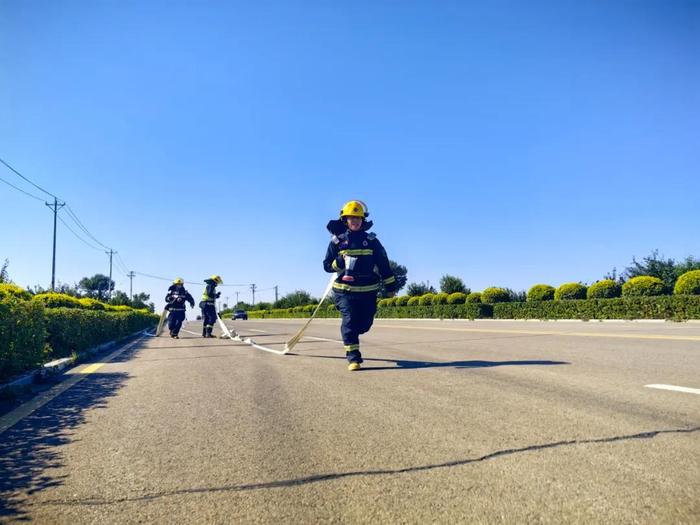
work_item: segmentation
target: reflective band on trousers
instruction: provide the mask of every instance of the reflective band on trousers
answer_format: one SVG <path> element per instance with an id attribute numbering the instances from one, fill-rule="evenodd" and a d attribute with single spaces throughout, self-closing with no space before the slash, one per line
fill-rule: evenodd
<path id="1" fill-rule="evenodd" d="M 340 250 L 340 255 L 358 256 L 363 255 L 372 255 L 373 253 L 373 249 L 348 249 L 344 250 Z"/>
<path id="2" fill-rule="evenodd" d="M 334 282 L 333 287 L 334 289 L 347 291 L 354 292 L 368 292 L 375 291 L 379 290 L 379 284 L 370 285 L 364 286 L 354 286 L 346 284 Z"/>

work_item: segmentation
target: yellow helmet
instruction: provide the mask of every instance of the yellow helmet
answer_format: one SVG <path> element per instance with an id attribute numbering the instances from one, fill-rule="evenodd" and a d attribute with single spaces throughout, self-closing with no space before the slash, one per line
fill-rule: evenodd
<path id="1" fill-rule="evenodd" d="M 218 284 L 223 284 L 223 282 L 222 278 L 218 275 L 214 274 L 216 275 L 212 275 L 210 279 L 217 283 Z"/>
<path id="2" fill-rule="evenodd" d="M 363 218 L 367 218 L 369 215 L 366 204 L 364 202 L 357 200 L 351 200 L 344 205 L 340 212 L 340 218 L 346 217 L 350 216 Z"/>
<path id="3" fill-rule="evenodd" d="M 174 279 L 173 284 L 177 285 L 181 285 L 184 284 L 184 280 L 183 279 L 178 277 L 179 278 Z"/>

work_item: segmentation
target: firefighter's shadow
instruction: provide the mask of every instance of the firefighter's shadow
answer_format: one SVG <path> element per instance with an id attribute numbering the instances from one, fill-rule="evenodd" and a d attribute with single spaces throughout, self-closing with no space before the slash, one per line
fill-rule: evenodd
<path id="1" fill-rule="evenodd" d="M 500 361 L 466 360 L 439 362 L 407 360 L 403 359 L 363 358 L 364 362 L 361 370 L 364 372 L 393 370 L 406 370 L 432 368 L 453 368 L 462 369 L 485 368 L 504 366 L 538 366 L 561 365 L 568 365 L 571 363 L 563 361 L 541 360 L 514 360 Z M 309 355 L 307 357 L 334 359 L 340 359 L 345 360 L 345 357 L 339 356 Z M 367 364 L 371 362 L 384 363 L 392 363 L 394 366 L 374 366 Z"/>
<path id="2" fill-rule="evenodd" d="M 76 429 L 85 423 L 87 412 L 106 407 L 110 397 L 115 396 L 129 378 L 126 373 L 93 373 L 65 391 L 0 435 L 0 522 L 9 517 L 16 521 L 31 521 L 25 501 L 32 494 L 62 486 L 69 474 L 65 469 L 67 463 L 63 447 L 76 440 L 73 435 Z"/>

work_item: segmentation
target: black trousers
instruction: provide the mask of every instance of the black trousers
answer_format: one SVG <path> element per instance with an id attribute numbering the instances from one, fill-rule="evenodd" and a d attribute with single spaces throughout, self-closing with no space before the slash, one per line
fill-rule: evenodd
<path id="1" fill-rule="evenodd" d="M 217 317 L 215 305 L 207 303 L 203 303 L 201 309 L 202 313 L 203 329 L 203 335 L 207 334 L 207 328 L 212 329 L 216 321 Z M 208 331 L 211 333 L 211 330 Z"/>
<path id="2" fill-rule="evenodd" d="M 178 335 L 182 325 L 185 318 L 185 309 L 181 310 L 170 310 L 168 316 L 168 325 L 170 332 L 174 335 Z"/>
<path id="3" fill-rule="evenodd" d="M 341 333 L 348 361 L 359 363 L 363 362 L 360 350 L 359 336 L 369 331 L 373 323 L 376 310 L 376 292 L 366 292 L 364 293 L 346 293 L 340 294 L 336 293 L 335 298 L 336 305 L 342 316 Z"/>

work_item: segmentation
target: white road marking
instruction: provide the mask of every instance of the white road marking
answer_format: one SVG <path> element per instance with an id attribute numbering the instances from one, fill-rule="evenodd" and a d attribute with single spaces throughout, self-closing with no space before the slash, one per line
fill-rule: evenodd
<path id="1" fill-rule="evenodd" d="M 267 333 L 269 332 L 262 330 L 254 329 L 250 328 L 252 329 L 247 329 L 250 331 L 260 333 Z"/>
<path id="2" fill-rule="evenodd" d="M 691 388 L 671 385 L 659 384 L 652 384 L 648 385 L 645 385 L 645 387 L 650 388 L 688 393 L 700 395 L 700 389 Z"/>
<path id="3" fill-rule="evenodd" d="M 201 336 L 201 334 L 190 331 L 185 329 L 181 329 L 182 332 L 184 332 L 197 336 Z"/>
<path id="4" fill-rule="evenodd" d="M 319 337 L 311 336 L 304 336 L 304 339 L 311 339 L 321 341 L 338 343 L 339 344 L 344 344 L 342 341 L 333 339 Z"/>

